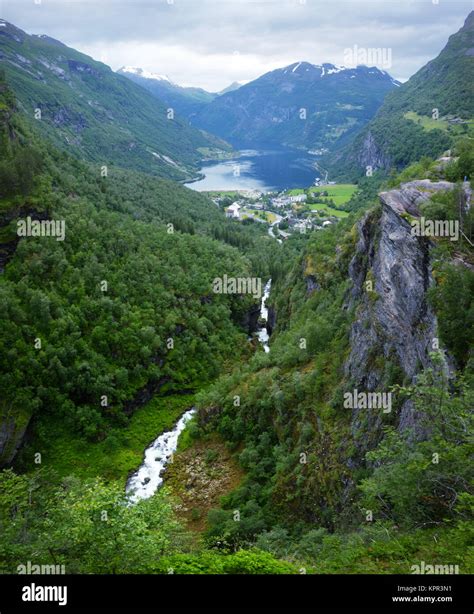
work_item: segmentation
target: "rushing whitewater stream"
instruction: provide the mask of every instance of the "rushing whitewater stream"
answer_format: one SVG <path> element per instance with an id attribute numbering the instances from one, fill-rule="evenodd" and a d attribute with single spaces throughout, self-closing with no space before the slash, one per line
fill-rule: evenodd
<path id="1" fill-rule="evenodd" d="M 143 462 L 139 468 L 128 480 L 126 486 L 126 492 L 129 496 L 131 502 L 135 503 L 142 499 L 146 499 L 150 497 L 159 489 L 163 482 L 163 474 L 177 447 L 179 437 L 184 430 L 187 424 L 197 411 L 193 408 L 184 413 L 171 431 L 164 432 L 146 449 Z M 260 318 L 265 324 L 257 330 L 257 336 L 266 353 L 271 352 L 268 343 L 269 337 L 266 325 L 268 321 L 268 310 L 266 303 L 270 295 L 272 279 L 270 279 L 265 286 L 260 308 Z"/>
<path id="2" fill-rule="evenodd" d="M 193 408 L 183 414 L 172 430 L 163 433 L 146 449 L 143 463 L 137 471 L 129 479 L 126 486 L 126 493 L 130 496 L 130 500 L 133 502 L 151 497 L 158 489 L 161 485 L 163 481 L 162 473 L 163 473 L 177 447 L 179 437 L 186 425 L 193 416 L 196 410 Z"/>
<path id="3" fill-rule="evenodd" d="M 268 344 L 269 339 L 269 335 L 266 327 L 268 320 L 268 309 L 266 305 L 268 299 L 270 294 L 272 280 L 270 279 L 265 286 L 263 296 L 261 302 L 260 315 L 260 319 L 264 321 L 264 325 L 257 330 L 257 336 L 264 349 L 266 353 L 270 353 L 270 348 Z"/>

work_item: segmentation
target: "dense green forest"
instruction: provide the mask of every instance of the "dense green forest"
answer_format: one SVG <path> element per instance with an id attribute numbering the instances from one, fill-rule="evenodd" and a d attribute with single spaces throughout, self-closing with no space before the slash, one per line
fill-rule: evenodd
<path id="1" fill-rule="evenodd" d="M 0 282 L 2 309 L 2 412 L 21 414 L 21 424 L 35 413 L 55 413 L 90 438 L 105 437 L 108 423 L 124 421 L 122 407 L 151 382 L 162 382 L 168 391 L 192 388 L 213 377 L 235 343 L 238 348 L 245 335 L 239 327 L 254 299 L 212 294 L 212 279 L 223 275 L 248 276 L 252 259 L 265 263 L 266 258 L 258 257 L 259 231 L 227 223 L 223 216 L 208 200 L 168 182 L 136 173 L 116 170 L 104 178 L 97 169 L 48 148 L 30 135 L 18 117 L 13 115 L 12 96 L 3 86 L 3 154 L 1 159 L 3 238 L 5 248 L 17 245 L 16 220 L 19 214 L 64 220 L 67 240 L 58 242 L 54 237 L 32 238 L 21 241 Z M 263 238 L 261 250 L 272 249 L 271 240 Z M 26 162 L 31 173 L 24 172 Z"/>
<path id="2" fill-rule="evenodd" d="M 158 392 L 164 400 L 157 406 L 150 403 L 139 426 L 148 428 L 139 436 L 139 453 L 159 428 L 170 427 L 186 403 L 186 396 L 216 376 L 224 365 L 248 353 L 246 316 L 255 303 L 253 297 L 212 294 L 212 280 L 224 274 L 230 276 L 269 275 L 269 261 L 277 268 L 276 245 L 258 225 L 229 223 L 210 200 L 168 182 L 135 172 L 113 169 L 107 177 L 101 177 L 100 169 L 51 148 L 29 129 L 15 109 L 15 98 L 3 80 L 1 84 L 2 252 L 6 269 L 0 279 L 1 315 L 1 417 L 8 428 L 3 463 L 8 462 L 28 425 L 32 438 L 15 461 L 26 472 L 20 476 L 8 471 L 1 473 L 0 520 L 2 531 L 0 554 L 2 572 L 11 572 L 16 560 L 37 556 L 66 563 L 69 571 L 121 572 L 160 571 L 159 556 L 189 549 L 190 538 L 175 518 L 165 494 L 130 508 L 124 508 L 123 481 L 106 483 L 97 478 L 101 467 L 86 466 L 83 471 L 90 479 L 74 478 L 75 468 L 52 461 L 51 440 L 58 437 L 68 450 L 75 446 L 87 458 L 87 449 L 101 449 L 109 457 L 121 445 L 132 414 Z M 26 238 L 18 243 L 16 219 L 27 215 L 39 220 L 43 218 L 65 220 L 65 241 L 57 241 L 55 237 Z M 273 569 L 273 557 L 263 555 L 227 561 L 221 570 L 256 566 L 267 571 Z M 97 510 L 108 511 L 113 522 L 104 524 Z M 78 530 L 77 540 L 69 540 L 75 521 Z M 291 571 L 293 566 L 282 563 L 275 569 Z M 184 396 L 184 402 L 172 401 L 177 392 Z M 70 514 L 73 506 L 79 511 L 74 522 Z M 45 457 L 36 468 L 37 453 Z M 111 549 L 110 557 L 98 542 Z M 133 468 L 128 459 L 125 472 Z"/>
<path id="3" fill-rule="evenodd" d="M 349 351 L 349 330 L 358 314 L 348 307 L 349 282 L 347 274 L 357 238 L 354 223 L 366 215 L 375 228 L 380 221 L 380 208 L 366 179 L 348 207 L 358 212 L 324 233 L 313 233 L 284 276 L 277 278 L 273 296 L 278 322 L 269 354 L 257 354 L 246 365 L 220 380 L 199 399 L 201 410 L 196 436 L 202 437 L 215 428 L 235 451 L 247 477 L 241 486 L 224 499 L 222 509 L 211 512 L 206 539 L 210 547 L 235 551 L 252 545 L 281 557 L 309 562 L 321 572 L 405 572 L 412 557 L 449 560 L 472 572 L 472 529 L 468 529 L 473 500 L 471 472 L 473 383 L 472 340 L 474 336 L 474 280 L 472 247 L 466 239 L 461 245 L 438 239 L 432 253 L 435 284 L 429 291 L 429 301 L 437 313 L 440 340 L 455 362 L 456 381 L 447 379 L 437 352 L 432 353 L 432 367 L 424 370 L 412 384 L 395 360 L 385 361 L 382 355 L 372 357 L 383 371 L 381 386 L 394 391 L 401 400 L 411 398 L 426 430 L 424 436 L 414 443 L 412 430 L 397 430 L 393 413 L 384 417 L 379 435 L 366 423 L 363 432 L 365 454 L 361 458 L 350 415 L 342 408 L 341 395 L 350 385 L 343 365 Z M 389 181 L 393 188 L 413 178 L 460 180 L 474 175 L 472 142 L 458 144 L 459 158 L 443 170 L 430 159 L 417 163 Z M 421 210 L 428 219 L 459 219 L 458 192 L 436 194 Z M 474 216 L 471 209 L 462 221 L 466 237 L 472 241 Z M 317 291 L 308 293 L 308 279 L 317 280 Z M 241 522 L 234 522 L 233 510 L 241 511 Z M 437 454 L 444 460 L 432 463 L 433 454 Z"/>

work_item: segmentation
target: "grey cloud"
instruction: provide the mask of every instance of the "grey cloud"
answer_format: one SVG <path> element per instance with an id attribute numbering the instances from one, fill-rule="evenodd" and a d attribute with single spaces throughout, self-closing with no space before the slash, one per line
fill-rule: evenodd
<path id="1" fill-rule="evenodd" d="M 45 33 L 108 63 L 115 69 L 124 64 L 134 64 L 161 73 L 167 73 L 173 80 L 217 90 L 234 80 L 250 80 L 264 72 L 297 60 L 343 63 L 344 49 L 356 45 L 367 48 L 386 47 L 392 50 L 393 65 L 389 71 L 394 77 L 405 80 L 442 49 L 448 37 L 460 27 L 472 6 L 471 0 L 411 0 L 392 1 L 386 0 L 253 0 L 122 0 L 43 0 L 38 5 L 32 0 L 0 0 L 0 16 L 31 33 Z"/>

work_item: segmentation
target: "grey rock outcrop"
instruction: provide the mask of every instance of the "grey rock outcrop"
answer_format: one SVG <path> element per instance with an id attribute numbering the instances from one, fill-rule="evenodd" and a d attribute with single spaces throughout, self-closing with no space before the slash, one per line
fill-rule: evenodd
<path id="1" fill-rule="evenodd" d="M 381 391 L 388 392 L 394 370 L 409 384 L 421 370 L 432 366 L 430 356 L 437 333 L 437 319 L 427 300 L 427 291 L 433 282 L 430 260 L 431 239 L 413 235 L 407 216 L 420 216 L 419 206 L 428 200 L 433 193 L 453 189 L 455 184 L 423 180 L 402 184 L 400 188 L 380 193 L 381 210 L 369 212 L 358 225 L 359 239 L 349 269 L 349 274 L 353 283 L 349 298 L 349 306 L 357 309 L 350 333 L 350 354 L 345 364 L 345 375 L 354 388 L 364 392 Z M 361 451 L 367 449 L 366 433 L 373 433 L 375 442 L 381 434 L 382 416 L 380 411 L 353 409 L 352 431 L 356 445 Z M 410 400 L 399 405 L 395 422 L 400 430 L 412 428 L 415 437 L 420 438 L 425 435 Z M 465 185 L 465 199 L 470 200 L 469 188 Z M 448 373 L 450 368 L 446 360 L 445 368 Z"/>
<path id="2" fill-rule="evenodd" d="M 385 154 L 376 142 L 370 130 L 369 130 L 364 138 L 358 157 L 358 164 L 365 169 L 370 166 L 374 170 L 384 168 L 390 168 L 391 164 L 391 160 L 389 156 Z"/>
<path id="3" fill-rule="evenodd" d="M 321 288 L 321 287 L 316 278 L 314 275 L 307 275 L 306 277 L 305 275 L 306 291 L 306 295 L 310 295 Z"/>

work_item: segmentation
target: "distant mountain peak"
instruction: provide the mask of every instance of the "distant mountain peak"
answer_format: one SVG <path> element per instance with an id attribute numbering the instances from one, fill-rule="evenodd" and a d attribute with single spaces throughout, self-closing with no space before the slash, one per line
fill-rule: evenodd
<path id="1" fill-rule="evenodd" d="M 17 43 L 22 42 L 30 36 L 32 40 L 33 39 L 37 39 L 49 44 L 57 46 L 66 47 L 66 45 L 60 41 L 57 40 L 44 34 L 36 34 L 28 35 L 27 33 L 11 23 L 3 19 L 0 19 L 0 34 L 12 39 Z"/>
<path id="2" fill-rule="evenodd" d="M 462 28 L 463 30 L 468 29 L 474 29 L 474 10 L 468 14 L 468 15 Z"/>
<path id="3" fill-rule="evenodd" d="M 286 75 L 289 72 L 294 73 L 299 72 L 308 71 L 316 67 L 315 66 L 315 65 L 305 61 L 300 61 L 292 64 L 281 69 Z"/>
<path id="4" fill-rule="evenodd" d="M 244 84 L 236 81 L 235 81 L 232 83 L 227 87 L 219 92 L 217 93 L 220 95 L 222 95 L 229 92 L 235 91 L 241 87 Z"/>
<path id="5" fill-rule="evenodd" d="M 398 84 L 387 74 L 378 69 L 364 66 L 352 68 L 330 63 L 314 64 L 303 60 L 271 71 L 246 84 L 237 90 L 215 98 L 212 102 L 201 109 L 192 119 L 191 124 L 236 144 L 243 143 L 250 146 L 273 145 L 313 149 L 327 149 L 336 145 L 340 139 L 348 140 L 351 134 L 371 120 L 381 105 L 386 94 Z M 305 112 L 305 121 L 301 121 L 299 114 L 302 108 Z"/>
<path id="6" fill-rule="evenodd" d="M 168 76 L 159 74 L 137 67 L 125 66 L 121 68 L 116 72 L 121 73 L 119 74 L 128 73 L 136 75 L 146 79 L 150 79 L 160 81 L 165 81 L 169 83 L 172 83 Z"/>
<path id="7" fill-rule="evenodd" d="M 18 28 L 4 19 L 0 19 L 0 35 L 6 36 L 13 39 L 17 42 L 22 42 L 27 35 L 24 31 Z"/>
<path id="8" fill-rule="evenodd" d="M 196 87 L 188 87 L 180 85 L 174 82 L 166 75 L 159 74 L 136 67 L 130 66 L 124 66 L 117 71 L 118 74 L 123 76 L 139 85 L 150 92 L 153 96 L 169 107 L 174 109 L 178 114 L 184 117 L 189 117 L 196 113 L 200 108 L 213 100 L 217 95 Z"/>
<path id="9" fill-rule="evenodd" d="M 289 76 L 293 75 L 298 76 L 308 75 L 323 78 L 332 75 L 344 72 L 350 73 L 350 78 L 355 77 L 359 74 L 374 74 L 381 77 L 390 79 L 394 85 L 398 86 L 401 84 L 394 79 L 385 71 L 380 69 L 375 66 L 370 67 L 365 65 L 351 66 L 347 66 L 329 63 L 317 64 L 313 64 L 306 61 L 299 61 L 282 68 L 275 71 Z"/>

